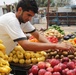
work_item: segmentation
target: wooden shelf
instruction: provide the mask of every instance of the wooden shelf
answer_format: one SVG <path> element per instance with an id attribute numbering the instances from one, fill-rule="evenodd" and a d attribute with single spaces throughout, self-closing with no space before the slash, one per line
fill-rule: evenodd
<path id="1" fill-rule="evenodd" d="M 74 24 L 76 25 L 76 13 L 74 12 L 57 12 L 55 13 L 50 13 L 49 16 L 49 25 L 54 24 L 63 25 L 61 24 L 69 25 L 73 25 L 71 24 L 75 25 Z M 46 17 L 47 17 L 47 16 L 46 15 Z"/>

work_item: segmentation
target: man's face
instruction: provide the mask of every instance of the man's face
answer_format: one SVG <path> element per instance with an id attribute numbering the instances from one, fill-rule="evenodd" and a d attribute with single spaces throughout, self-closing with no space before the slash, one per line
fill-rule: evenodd
<path id="1" fill-rule="evenodd" d="M 27 11 L 22 11 L 19 16 L 18 18 L 20 23 L 25 23 L 31 20 L 31 18 L 36 14 L 32 11 L 31 10 Z"/>

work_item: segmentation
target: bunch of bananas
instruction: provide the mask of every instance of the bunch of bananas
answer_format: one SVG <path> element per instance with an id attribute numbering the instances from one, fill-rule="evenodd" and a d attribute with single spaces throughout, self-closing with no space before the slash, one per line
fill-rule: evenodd
<path id="1" fill-rule="evenodd" d="M 8 56 L 5 52 L 6 49 L 4 45 L 3 46 L 3 42 L 4 41 L 0 40 L 0 75 L 5 75 L 9 74 L 11 70 L 8 60 Z"/>

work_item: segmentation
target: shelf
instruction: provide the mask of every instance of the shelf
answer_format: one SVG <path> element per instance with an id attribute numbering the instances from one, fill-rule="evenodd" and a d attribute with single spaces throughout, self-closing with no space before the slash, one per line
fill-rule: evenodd
<path id="1" fill-rule="evenodd" d="M 76 16 L 67 16 L 70 18 L 76 18 Z"/>
<path id="2" fill-rule="evenodd" d="M 69 25 L 76 24 L 76 13 L 74 12 L 58 12 L 56 13 L 50 13 L 49 16 L 49 24 L 52 23 L 50 24 L 54 23 L 57 24 L 55 23 L 60 24 L 62 25 L 62 23 L 67 25 L 71 24 Z"/>

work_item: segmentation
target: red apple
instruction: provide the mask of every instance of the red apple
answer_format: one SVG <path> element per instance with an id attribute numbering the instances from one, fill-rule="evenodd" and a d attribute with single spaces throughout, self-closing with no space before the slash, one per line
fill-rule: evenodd
<path id="1" fill-rule="evenodd" d="M 51 67 L 49 67 L 45 69 L 48 70 L 46 71 L 53 72 L 53 68 Z"/>
<path id="2" fill-rule="evenodd" d="M 28 72 L 29 73 L 33 72 L 31 70 L 31 67 Z"/>
<path id="3" fill-rule="evenodd" d="M 45 62 L 40 62 L 36 65 L 38 65 L 39 69 L 45 69 L 46 67 L 46 66 Z"/>
<path id="4" fill-rule="evenodd" d="M 69 71 L 69 69 L 67 68 L 63 70 L 62 71 L 62 75 L 66 75 L 67 71 Z"/>
<path id="5" fill-rule="evenodd" d="M 72 70 L 74 71 L 75 75 L 76 73 L 76 68 Z"/>
<path id="6" fill-rule="evenodd" d="M 37 65 L 33 65 L 31 69 L 31 72 L 35 75 L 39 74 L 38 73 L 38 71 L 39 69 Z"/>
<path id="7" fill-rule="evenodd" d="M 61 75 L 60 72 L 53 72 L 53 75 Z"/>
<path id="8" fill-rule="evenodd" d="M 46 62 L 50 62 L 52 60 L 50 59 L 46 59 Z"/>
<path id="9" fill-rule="evenodd" d="M 48 62 L 45 63 L 47 69 L 49 67 L 52 65 Z"/>
<path id="10" fill-rule="evenodd" d="M 53 67 L 58 64 L 60 63 L 60 61 L 54 58 L 52 59 L 51 59 L 50 63 L 52 67 Z"/>
<path id="11" fill-rule="evenodd" d="M 68 66 L 64 65 L 66 64 L 60 63 L 57 65 L 61 66 L 62 70 L 66 68 Z"/>
<path id="12" fill-rule="evenodd" d="M 45 69 L 40 69 L 38 73 L 38 75 L 44 75 L 46 71 Z"/>
<path id="13" fill-rule="evenodd" d="M 62 63 L 65 62 L 69 62 L 69 58 L 67 57 L 63 57 L 61 61 Z"/>
<path id="14" fill-rule="evenodd" d="M 62 71 L 62 67 L 58 65 L 56 65 L 55 67 L 54 65 L 53 71 L 56 72 L 61 72 Z"/>
<path id="15" fill-rule="evenodd" d="M 33 73 L 29 73 L 28 75 L 33 75 Z"/>
<path id="16" fill-rule="evenodd" d="M 46 71 L 44 75 L 52 75 L 52 73 L 47 71 L 47 73 Z"/>
<path id="17" fill-rule="evenodd" d="M 74 62 L 71 61 L 67 63 L 67 67 L 70 69 L 74 69 L 75 67 L 75 66 Z"/>
<path id="18" fill-rule="evenodd" d="M 76 75 L 73 71 L 74 70 L 69 70 L 68 72 L 67 70 L 67 75 Z"/>

